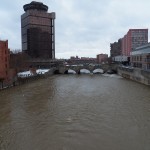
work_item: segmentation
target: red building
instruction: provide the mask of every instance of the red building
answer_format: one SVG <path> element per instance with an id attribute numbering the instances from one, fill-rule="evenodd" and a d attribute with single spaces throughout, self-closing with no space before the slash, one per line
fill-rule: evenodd
<path id="1" fill-rule="evenodd" d="M 9 75 L 9 60 L 10 52 L 8 48 L 8 40 L 4 41 L 0 41 L 0 80 L 7 80 Z"/>
<path id="2" fill-rule="evenodd" d="M 108 61 L 108 55 L 106 54 L 98 54 L 97 57 L 97 63 L 104 63 Z"/>
<path id="3" fill-rule="evenodd" d="M 129 29 L 129 30 L 126 35 L 122 38 L 122 55 L 126 56 L 130 56 L 130 52 L 134 51 L 137 47 L 144 45 L 148 43 L 148 29 Z"/>

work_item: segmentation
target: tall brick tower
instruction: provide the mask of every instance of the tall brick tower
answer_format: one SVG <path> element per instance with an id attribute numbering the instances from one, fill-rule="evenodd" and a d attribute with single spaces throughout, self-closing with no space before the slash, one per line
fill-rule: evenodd
<path id="1" fill-rule="evenodd" d="M 30 4 L 27 4 L 23 6 L 25 12 L 21 17 L 21 22 L 22 42 L 22 50 L 26 52 L 27 54 L 33 58 L 38 58 L 55 59 L 55 14 L 54 12 L 50 13 L 46 12 L 48 11 L 48 6 L 44 5 L 43 3 L 39 2 L 32 1 Z"/>

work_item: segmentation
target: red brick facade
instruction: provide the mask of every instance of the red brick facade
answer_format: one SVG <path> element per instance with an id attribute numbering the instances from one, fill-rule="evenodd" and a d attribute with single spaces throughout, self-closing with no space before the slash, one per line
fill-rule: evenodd
<path id="1" fill-rule="evenodd" d="M 100 54 L 98 55 L 97 56 L 97 63 L 104 63 L 108 61 L 108 55 L 106 54 Z"/>
<path id="2" fill-rule="evenodd" d="M 135 49 L 136 48 L 140 46 L 144 45 L 148 43 L 148 29 L 129 29 L 129 30 L 126 35 L 122 38 L 122 55 L 125 56 L 130 56 L 130 52 L 134 51 Z"/>
<path id="3" fill-rule="evenodd" d="M 9 77 L 8 73 L 9 75 L 9 60 L 10 52 L 8 48 L 8 40 L 6 41 L 0 41 L 0 79 L 8 80 L 8 75 Z"/>

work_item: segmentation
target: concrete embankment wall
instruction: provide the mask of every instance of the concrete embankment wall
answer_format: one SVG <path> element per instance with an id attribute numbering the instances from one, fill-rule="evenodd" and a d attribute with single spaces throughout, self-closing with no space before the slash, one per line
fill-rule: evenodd
<path id="1" fill-rule="evenodd" d="M 140 69 L 136 68 L 133 69 L 121 67 L 118 67 L 118 74 L 123 77 L 129 79 L 133 80 L 137 82 L 142 83 L 146 85 L 150 85 L 150 72 L 144 71 Z"/>

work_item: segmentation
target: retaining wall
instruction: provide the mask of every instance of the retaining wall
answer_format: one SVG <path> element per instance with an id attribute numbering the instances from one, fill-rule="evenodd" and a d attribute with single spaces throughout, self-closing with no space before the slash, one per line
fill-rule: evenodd
<path id="1" fill-rule="evenodd" d="M 142 83 L 146 85 L 150 85 L 150 72 L 144 71 L 140 69 L 136 68 L 132 68 L 118 67 L 118 74 L 123 77 L 129 79 L 133 80 L 137 82 Z"/>

